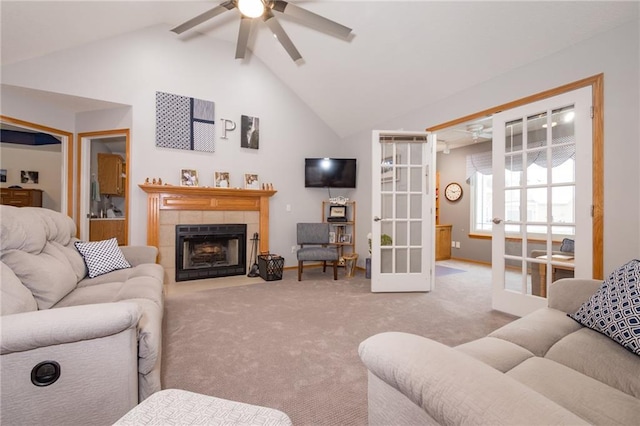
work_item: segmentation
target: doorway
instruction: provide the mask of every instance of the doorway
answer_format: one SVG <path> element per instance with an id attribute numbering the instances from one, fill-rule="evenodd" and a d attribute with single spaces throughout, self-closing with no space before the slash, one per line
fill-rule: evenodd
<path id="1" fill-rule="evenodd" d="M 97 241 L 113 238 L 117 239 L 119 245 L 128 245 L 128 212 L 129 196 L 128 179 L 130 166 L 129 155 L 129 129 L 116 129 L 112 130 L 83 133 L 78 134 L 79 156 L 79 173 L 80 179 L 79 198 L 80 238 L 89 241 Z"/>
<path id="2" fill-rule="evenodd" d="M 491 144 L 493 130 L 491 121 L 494 114 L 585 87 L 591 88 L 592 94 L 592 155 L 590 191 L 592 195 L 591 218 L 591 242 L 592 252 L 589 265 L 589 271 L 583 276 L 590 276 L 596 279 L 603 279 L 603 228 L 602 224 L 603 202 L 603 118 L 602 109 L 604 97 L 603 92 L 603 75 L 600 74 L 505 104 L 426 129 L 437 134 L 438 143 L 437 168 L 441 167 L 442 159 L 452 158 L 457 146 L 452 143 L 444 144 L 446 133 L 455 133 L 468 138 L 473 135 L 477 139 L 473 144 Z M 462 248 L 485 246 L 484 254 L 490 253 L 491 234 L 480 235 L 472 232 L 472 220 L 467 216 L 460 226 L 454 227 L 451 244 L 462 241 Z M 453 249 L 453 258 L 481 263 L 491 264 L 491 255 L 487 254 L 487 259 L 477 260 L 468 256 L 460 256 L 461 250 Z M 475 194 L 469 191 L 470 186 L 465 186 L 466 192 L 462 202 L 467 204 L 464 209 L 469 216 L 471 208 L 468 203 Z M 447 220 L 447 205 L 440 208 L 443 219 Z M 441 185 L 446 185 L 450 179 L 445 177 Z M 481 169 L 483 164 L 479 161 L 474 165 Z M 462 158 L 462 168 L 466 167 Z M 484 151 L 493 151 L 491 147 Z M 555 268 L 551 268 L 552 276 Z M 443 152 L 450 152 L 450 156 Z M 542 242 L 543 248 L 547 245 Z"/>
<path id="3" fill-rule="evenodd" d="M 43 188 L 43 207 L 51 209 L 73 217 L 73 175 L 73 137 L 72 133 L 11 117 L 0 115 L 0 128 L 33 133 L 44 133 L 52 136 L 60 141 L 60 146 L 56 148 L 55 152 L 48 150 L 43 154 L 48 156 L 45 160 L 47 168 L 51 169 L 50 173 L 41 176 L 38 172 L 38 184 L 32 187 Z M 22 150 L 21 158 L 42 157 L 43 153 L 39 153 L 37 147 L 24 147 L 30 150 Z M 9 170 L 9 166 L 5 167 L 4 162 L 1 169 L 7 170 L 7 174 L 14 173 L 16 177 L 22 170 Z M 17 184 L 21 186 L 20 182 L 8 180 L 2 183 L 3 187 Z M 53 154 L 56 163 L 52 168 L 50 162 Z M 52 190 L 47 190 L 48 186 Z"/>

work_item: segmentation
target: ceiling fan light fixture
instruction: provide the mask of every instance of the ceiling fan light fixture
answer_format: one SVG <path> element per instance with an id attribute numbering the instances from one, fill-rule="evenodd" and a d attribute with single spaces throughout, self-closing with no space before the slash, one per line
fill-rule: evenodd
<path id="1" fill-rule="evenodd" d="M 262 0 L 238 0 L 238 8 L 243 15 L 250 18 L 257 18 L 263 15 L 265 11 L 265 5 Z"/>

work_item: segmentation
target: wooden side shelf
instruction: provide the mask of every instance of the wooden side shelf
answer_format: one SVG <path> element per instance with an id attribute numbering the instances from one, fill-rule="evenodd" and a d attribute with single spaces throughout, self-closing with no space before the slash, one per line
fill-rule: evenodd
<path id="1" fill-rule="evenodd" d="M 356 234 L 356 202 L 350 201 L 345 204 L 346 212 L 346 221 L 340 222 L 332 222 L 328 220 L 332 203 L 328 201 L 322 201 L 322 222 L 329 223 L 331 226 L 333 234 L 335 240 L 334 244 L 338 246 L 340 258 L 340 265 L 345 265 L 345 259 L 352 255 L 356 254 L 355 246 Z"/>

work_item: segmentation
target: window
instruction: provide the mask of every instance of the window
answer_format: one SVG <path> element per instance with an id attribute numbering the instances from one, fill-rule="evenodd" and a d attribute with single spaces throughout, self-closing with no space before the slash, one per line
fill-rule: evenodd
<path id="1" fill-rule="evenodd" d="M 540 165 L 534 162 L 527 167 L 527 218 L 528 226 L 527 233 L 545 235 L 547 227 L 547 218 L 549 210 L 547 204 L 547 191 L 551 190 L 552 205 L 550 209 L 554 237 L 574 236 L 575 232 L 574 220 L 575 216 L 575 161 L 572 154 L 568 159 L 565 152 L 565 161 L 551 169 L 552 185 L 547 185 L 547 170 L 545 164 Z M 485 169 L 481 171 L 476 168 L 471 172 L 470 180 L 471 192 L 471 233 L 491 235 L 492 223 L 493 183 L 492 174 Z M 506 200 L 505 217 L 507 221 L 520 221 L 519 200 L 520 191 L 512 194 L 516 198 Z M 505 181 L 510 182 L 517 181 L 523 172 L 516 170 L 505 170 Z M 508 231 L 519 232 L 519 225 L 509 225 Z"/>
<path id="2" fill-rule="evenodd" d="M 471 177 L 471 227 L 472 233 L 483 233 L 490 234 L 492 229 L 492 205 L 493 201 L 492 197 L 493 193 L 492 186 L 492 174 L 487 175 L 476 171 Z"/>

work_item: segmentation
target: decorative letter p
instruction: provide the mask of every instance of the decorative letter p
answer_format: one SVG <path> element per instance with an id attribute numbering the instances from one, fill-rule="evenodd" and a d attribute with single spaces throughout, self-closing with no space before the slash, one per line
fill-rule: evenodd
<path id="1" fill-rule="evenodd" d="M 225 119 L 221 119 L 223 125 L 222 128 L 223 128 L 223 132 L 221 138 L 224 139 L 228 139 L 227 134 L 228 131 L 232 131 L 236 129 L 236 123 L 231 120 Z"/>

